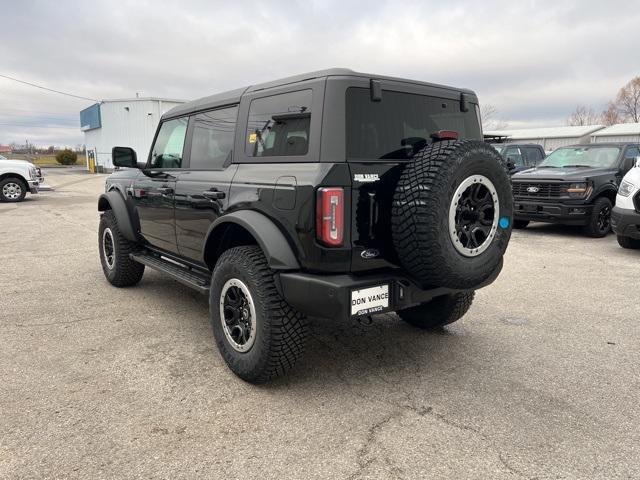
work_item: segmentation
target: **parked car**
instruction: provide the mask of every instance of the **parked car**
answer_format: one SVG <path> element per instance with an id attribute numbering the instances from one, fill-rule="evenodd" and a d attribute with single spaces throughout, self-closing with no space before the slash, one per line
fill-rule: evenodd
<path id="1" fill-rule="evenodd" d="M 525 228 L 530 221 L 538 221 L 583 226 L 587 235 L 594 237 L 602 237 L 608 234 L 611 228 L 611 212 L 622 177 L 631 169 L 639 152 L 640 145 L 633 143 L 601 143 L 595 144 L 574 145 L 557 149 L 535 168 L 523 171 L 512 176 L 512 183 L 514 199 L 514 228 Z"/>
<path id="2" fill-rule="evenodd" d="M 612 212 L 612 229 L 616 233 L 618 244 L 624 248 L 635 249 L 640 249 L 640 157 L 636 157 L 635 168 L 630 169 L 624 177 L 619 187 L 615 205 Z"/>
<path id="3" fill-rule="evenodd" d="M 32 194 L 38 193 L 38 187 L 43 177 L 41 171 L 28 161 L 20 160 L 12 160 L 0 155 L 0 202 L 19 202 L 23 200 L 28 192 Z"/>
<path id="4" fill-rule="evenodd" d="M 511 175 L 515 173 L 537 166 L 546 156 L 544 149 L 541 145 L 535 144 L 511 144 L 497 143 L 492 145 L 508 163 Z"/>
<path id="5" fill-rule="evenodd" d="M 102 212 L 98 236 L 101 265 L 107 280 L 119 288 L 139 283 L 146 267 L 154 268 L 209 296 L 210 318 L 218 348 L 231 370 L 246 381 L 262 382 L 281 374 L 294 364 L 304 349 L 306 316 L 346 320 L 394 310 L 404 321 L 421 328 L 434 328 L 459 320 L 471 306 L 475 290 L 495 281 L 511 234 L 512 196 L 505 162 L 481 137 L 477 97 L 472 91 L 334 68 L 216 95 L 178 106 L 163 115 L 147 159 L 139 164 L 134 150 L 122 147 L 113 148 L 113 165 L 125 168 L 109 176 L 97 207 Z"/>

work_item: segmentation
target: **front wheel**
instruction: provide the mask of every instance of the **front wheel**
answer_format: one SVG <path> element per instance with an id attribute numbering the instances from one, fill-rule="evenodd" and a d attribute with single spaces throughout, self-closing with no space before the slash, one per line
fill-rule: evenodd
<path id="1" fill-rule="evenodd" d="M 434 329 L 454 322 L 462 318 L 467 312 L 471 306 L 475 295 L 474 291 L 444 295 L 437 297 L 426 303 L 406 309 L 397 312 L 398 316 L 403 320 L 412 325 L 424 329 Z"/>
<path id="2" fill-rule="evenodd" d="M 262 250 L 257 246 L 240 246 L 225 251 L 219 259 L 213 272 L 209 303 L 211 324 L 218 348 L 229 368 L 240 378 L 253 383 L 262 383 L 283 374 L 293 366 L 303 353 L 306 334 L 306 319 L 286 303 L 277 290 L 274 279 L 274 271 L 270 269 Z"/>
<path id="3" fill-rule="evenodd" d="M 640 239 L 636 239 L 629 237 L 625 236 L 617 235 L 617 241 L 620 246 L 626 249 L 640 249 Z"/>
<path id="4" fill-rule="evenodd" d="M 589 236 L 595 238 L 605 237 L 611 231 L 611 217 L 612 203 L 607 197 L 600 197 L 595 201 L 592 213 L 585 228 L 585 233 Z"/>
<path id="5" fill-rule="evenodd" d="M 6 178 L 0 182 L 0 201 L 7 202 L 20 202 L 25 198 L 27 191 L 27 186 L 24 181 L 18 178 Z"/>

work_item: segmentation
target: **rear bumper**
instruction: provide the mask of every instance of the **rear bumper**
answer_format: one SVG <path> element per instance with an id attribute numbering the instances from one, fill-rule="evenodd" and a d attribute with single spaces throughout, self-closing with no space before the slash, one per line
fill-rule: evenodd
<path id="1" fill-rule="evenodd" d="M 383 311 L 396 311 L 427 302 L 436 297 L 448 294 L 464 291 L 455 289 L 440 287 L 423 289 L 408 277 L 394 272 L 362 276 L 356 276 L 348 274 L 338 275 L 321 275 L 298 272 L 284 272 L 279 274 L 279 285 L 284 299 L 294 308 L 305 315 L 313 317 L 347 319 L 351 317 L 351 291 L 385 284 L 389 284 L 389 307 Z M 475 290 L 491 284 L 498 276 L 502 268 L 502 261 L 500 265 L 487 280 L 471 289 Z"/>
<path id="2" fill-rule="evenodd" d="M 529 200 L 523 200 L 516 198 L 514 200 L 514 219 L 552 223 L 558 223 L 570 225 L 586 225 L 591 217 L 593 205 L 576 204 L 537 202 Z"/>
<path id="3" fill-rule="evenodd" d="M 630 209 L 624 209 L 617 207 L 612 208 L 611 221 L 612 229 L 617 235 L 624 236 L 636 239 L 640 239 L 640 214 L 634 210 Z"/>

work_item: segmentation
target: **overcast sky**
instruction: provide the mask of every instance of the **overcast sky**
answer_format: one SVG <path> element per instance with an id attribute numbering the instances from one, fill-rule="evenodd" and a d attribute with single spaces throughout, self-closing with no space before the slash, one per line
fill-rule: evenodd
<path id="1" fill-rule="evenodd" d="M 221 91 L 299 73 L 335 66 L 470 88 L 478 93 L 481 103 L 493 105 L 510 127 L 561 125 L 577 104 L 587 104 L 599 111 L 621 86 L 640 73 L 640 0 L 614 1 L 454 1 L 423 2 L 399 1 L 233 1 L 58 1 L 0 0 L 0 73 L 78 95 L 98 99 L 151 96 L 192 99 Z M 31 141 L 38 145 L 83 144 L 78 112 L 92 102 L 49 93 L 0 78 L 0 143 Z"/>

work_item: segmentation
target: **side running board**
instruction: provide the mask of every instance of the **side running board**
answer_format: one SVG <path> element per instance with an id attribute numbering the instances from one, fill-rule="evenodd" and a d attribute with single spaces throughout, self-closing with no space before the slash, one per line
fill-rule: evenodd
<path id="1" fill-rule="evenodd" d="M 147 252 L 130 253 L 131 259 L 146 266 L 166 274 L 175 280 L 204 294 L 208 294 L 210 287 L 210 275 L 203 270 L 201 271 L 190 267 Z"/>

